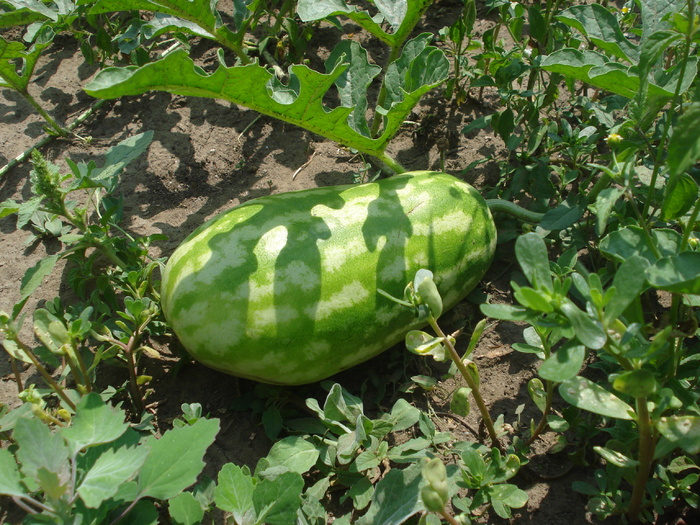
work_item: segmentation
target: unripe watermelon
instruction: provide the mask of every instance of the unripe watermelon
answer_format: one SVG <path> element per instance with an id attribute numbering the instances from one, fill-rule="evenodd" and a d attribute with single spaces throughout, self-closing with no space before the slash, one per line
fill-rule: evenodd
<path id="1" fill-rule="evenodd" d="M 367 184 L 316 188 L 254 199 L 223 213 L 200 226 L 178 247 L 167 263 L 162 282 L 162 306 L 166 317 L 185 348 L 201 363 L 221 371 L 262 382 L 293 385 L 317 381 L 369 359 L 402 340 L 407 332 L 420 326 L 411 309 L 395 303 L 377 292 L 379 288 L 399 298 L 419 268 L 431 269 L 447 310 L 464 297 L 481 280 L 493 257 L 497 232 L 485 202 L 474 188 L 450 175 L 436 172 L 412 172 Z"/>

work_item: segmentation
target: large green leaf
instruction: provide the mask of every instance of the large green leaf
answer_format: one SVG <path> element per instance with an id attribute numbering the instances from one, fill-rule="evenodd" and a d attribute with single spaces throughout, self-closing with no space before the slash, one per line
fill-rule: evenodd
<path id="1" fill-rule="evenodd" d="M 319 456 L 319 450 L 317 447 L 300 436 L 288 436 L 274 443 L 267 456 L 268 464 L 267 468 L 274 468 L 281 467 L 289 471 L 301 474 L 305 473 L 314 466 Z"/>
<path id="2" fill-rule="evenodd" d="M 58 474 L 61 479 L 67 480 L 70 474 L 69 461 L 69 450 L 60 434 L 52 432 L 46 424 L 33 417 L 21 417 L 16 421 L 13 436 L 19 447 L 17 458 L 21 464 L 21 469 L 24 475 L 36 478 L 40 468 Z"/>
<path id="3" fill-rule="evenodd" d="M 560 307 L 562 313 L 567 317 L 575 331 L 578 340 L 588 348 L 596 350 L 602 348 L 608 338 L 601 323 L 582 310 L 567 298 L 562 303 Z"/>
<path id="4" fill-rule="evenodd" d="M 536 289 L 552 291 L 553 285 L 548 255 L 545 243 L 541 237 L 534 232 L 530 232 L 519 237 L 516 242 L 515 249 L 517 259 L 527 279 Z"/>
<path id="5" fill-rule="evenodd" d="M 616 17 L 604 7 L 598 4 L 571 7 L 561 12 L 557 17 L 562 22 L 578 30 L 597 46 L 618 58 L 636 64 L 639 54 L 638 48 L 627 39 L 620 28 Z"/>
<path id="6" fill-rule="evenodd" d="M 368 106 L 367 89 L 381 70 L 380 66 L 371 65 L 368 60 L 367 51 L 357 42 L 350 40 L 345 40 L 336 45 L 325 63 L 327 73 L 331 74 L 339 64 L 347 63 L 351 65 L 334 81 L 338 90 L 339 98 L 342 106 L 354 108 L 348 122 L 350 127 L 362 135 L 369 137 L 370 132 L 366 117 L 366 113 Z"/>
<path id="7" fill-rule="evenodd" d="M 667 220 L 680 218 L 688 212 L 697 201 L 698 195 L 698 185 L 692 177 L 686 173 L 681 173 L 671 179 L 664 189 L 664 197 L 661 210 L 661 216 L 662 220 Z"/>
<path id="8" fill-rule="evenodd" d="M 58 20 L 58 13 L 42 2 L 38 0 L 1 0 L 0 5 L 0 28 L 8 28 L 18 26 L 24 26 L 41 21 L 50 20 L 54 22 Z"/>
<path id="9" fill-rule="evenodd" d="M 405 522 L 409 517 L 425 509 L 420 496 L 421 487 L 424 483 L 422 473 L 421 464 L 417 462 L 402 470 L 392 469 L 380 480 L 375 489 L 370 507 L 365 515 L 357 521 L 357 525 L 371 525 L 375 524 L 390 525 L 398 525 Z"/>
<path id="10" fill-rule="evenodd" d="M 301 494 L 304 487 L 304 481 L 300 473 L 286 472 L 273 479 L 264 479 L 257 484 L 253 493 L 253 503 L 256 513 L 257 523 L 268 525 L 296 525 L 297 511 L 301 504 Z"/>
<path id="11" fill-rule="evenodd" d="M 343 0 L 299 0 L 297 4 L 297 13 L 303 22 L 313 21 L 335 16 L 343 16 L 349 18 L 376 37 L 393 47 L 401 45 L 406 39 L 427 8 L 434 0 L 377 0 L 373 3 L 379 10 L 378 16 L 374 16 L 367 11 L 348 4 Z M 393 29 L 393 33 L 386 32 L 382 26 L 382 19 L 386 20 Z"/>
<path id="12" fill-rule="evenodd" d="M 607 257 L 622 263 L 633 256 L 641 256 L 653 264 L 659 258 L 656 253 L 655 248 L 662 257 L 676 255 L 682 240 L 680 234 L 674 230 L 668 229 L 652 229 L 650 237 L 640 226 L 627 226 L 611 233 L 601 240 L 599 247 L 602 253 Z"/>
<path id="13" fill-rule="evenodd" d="M 20 288 L 21 300 L 28 298 L 38 287 L 42 285 L 44 278 L 50 275 L 60 257 L 60 254 L 53 254 L 43 258 L 32 267 L 26 271 L 22 279 Z"/>
<path id="14" fill-rule="evenodd" d="M 0 36 L 0 88 L 7 87 L 22 93 L 26 92 L 28 84 L 30 80 L 39 57 L 43 51 L 51 42 L 53 38 L 53 32 L 49 30 L 40 32 L 36 43 L 32 44 L 28 49 L 20 42 L 9 42 Z M 18 62 L 20 66 L 18 69 Z"/>
<path id="15" fill-rule="evenodd" d="M 680 13 L 687 5 L 687 0 L 635 0 L 640 7 L 642 18 L 641 28 L 642 32 L 641 39 L 643 43 L 653 34 L 661 30 L 669 29 L 671 25 L 667 16 L 674 13 Z"/>
<path id="16" fill-rule="evenodd" d="M 184 492 L 168 501 L 169 514 L 174 525 L 197 525 L 201 524 L 204 516 L 204 510 L 201 503 L 195 497 L 191 492 Z"/>
<path id="17" fill-rule="evenodd" d="M 15 459 L 8 449 L 0 449 L 0 494 L 11 496 L 16 496 L 20 497 L 25 495 L 25 491 L 20 480 L 21 480 L 18 468 Z"/>
<path id="18" fill-rule="evenodd" d="M 382 105 L 385 111 L 390 111 L 393 106 L 404 101 L 407 94 L 418 93 L 422 94 L 433 87 L 443 82 L 449 74 L 449 63 L 442 52 L 434 47 L 428 45 L 434 36 L 429 33 L 423 33 L 406 43 L 398 59 L 387 66 L 386 77 L 384 84 L 387 90 L 386 98 Z"/>
<path id="19" fill-rule="evenodd" d="M 696 416 L 672 416 L 663 418 L 657 423 L 657 427 L 663 436 L 674 444 L 690 454 L 698 454 L 700 451 L 700 417 Z"/>
<path id="20" fill-rule="evenodd" d="M 118 11 L 134 10 L 151 11 L 171 15 L 196 24 L 216 39 L 225 45 L 233 43 L 233 47 L 237 47 L 238 37 L 222 22 L 220 14 L 216 9 L 218 0 L 201 1 L 181 0 L 98 0 L 90 10 L 90 14 L 97 14 Z M 237 17 L 233 16 L 237 21 L 248 14 L 247 10 L 238 9 Z M 90 0 L 81 0 L 81 3 L 88 3 Z"/>
<path id="21" fill-rule="evenodd" d="M 640 89 L 640 80 L 637 71 L 634 67 L 629 68 L 621 64 L 609 61 L 604 55 L 591 50 L 580 51 L 572 48 L 566 48 L 554 52 L 543 59 L 541 65 L 547 71 L 556 72 L 628 98 L 633 99 Z M 660 78 L 662 84 L 649 83 L 646 99 L 648 103 L 659 104 L 669 100 L 673 96 L 677 79 L 674 74 L 680 70 L 675 69 Z M 698 60 L 688 60 L 687 72 L 682 81 L 682 88 L 687 89 L 694 78 Z"/>
<path id="22" fill-rule="evenodd" d="M 101 454 L 86 474 L 77 490 L 85 505 L 90 508 L 98 508 L 103 502 L 117 493 L 121 484 L 133 477 L 137 471 L 143 464 L 149 452 L 148 447 L 141 446 L 137 447 L 123 447 L 116 450 L 109 449 Z"/>
<path id="23" fill-rule="evenodd" d="M 90 393 L 80 399 L 76 407 L 76 414 L 70 427 L 63 428 L 60 432 L 67 441 L 72 454 L 76 453 L 86 447 L 110 442 L 116 440 L 127 430 L 128 426 L 124 421 L 125 415 L 123 411 L 111 407 L 104 402 L 98 394 Z"/>
<path id="24" fill-rule="evenodd" d="M 700 129 L 700 103 L 694 102 L 684 106 L 683 111 L 673 129 L 673 134 L 669 140 L 668 149 L 668 164 L 671 177 L 681 174 L 696 162 L 700 157 L 700 135 L 697 130 Z M 695 190 L 697 194 L 697 184 Z"/>
<path id="25" fill-rule="evenodd" d="M 222 467 L 218 475 L 218 483 L 215 490 L 215 504 L 220 509 L 233 514 L 234 520 L 238 523 L 248 522 L 247 518 L 254 514 L 253 503 L 253 493 L 255 488 L 256 482 L 250 474 L 248 467 L 240 467 L 232 463 L 228 463 Z"/>
<path id="26" fill-rule="evenodd" d="M 638 299 L 641 294 L 646 287 L 646 279 L 645 272 L 649 265 L 648 259 L 635 255 L 633 255 L 624 260 L 614 276 L 612 285 L 615 289 L 615 293 L 610 301 L 605 307 L 604 313 L 606 326 L 613 322 L 622 315 L 629 306 Z"/>
<path id="27" fill-rule="evenodd" d="M 203 457 L 206 450 L 213 441 L 219 430 L 219 421 L 214 419 L 200 419 L 192 425 L 173 429 L 167 432 L 159 439 L 153 436 L 146 440 L 145 444 L 151 451 L 138 474 L 139 497 L 151 497 L 157 499 L 164 500 L 172 498 L 194 483 L 197 477 L 204 467 Z"/>
<path id="28" fill-rule="evenodd" d="M 424 85 L 406 94 L 404 100 L 393 105 L 386 116 L 386 124 L 381 136 L 375 139 L 363 136 L 348 125 L 348 119 L 354 108 L 341 106 L 329 110 L 322 102 L 324 96 L 332 85 L 348 68 L 350 64 L 338 64 L 330 74 L 318 73 L 303 65 L 291 65 L 289 87 L 285 87 L 284 96 L 280 96 L 279 83 L 273 82 L 273 74 L 258 64 L 228 67 L 222 62 L 214 73 L 208 74 L 196 66 L 184 50 L 178 50 L 162 60 L 136 68 L 107 68 L 99 73 L 85 88 L 87 93 L 98 98 L 116 98 L 127 95 L 138 95 L 155 89 L 181 95 L 224 99 L 301 127 L 368 154 L 381 157 L 388 143 L 422 95 L 435 84 Z"/>
<path id="29" fill-rule="evenodd" d="M 583 345 L 567 344 L 554 353 L 541 364 L 538 373 L 544 379 L 557 382 L 561 382 L 575 376 L 580 370 L 586 355 L 586 350 Z"/>
<path id="30" fill-rule="evenodd" d="M 119 181 L 119 176 L 125 167 L 144 152 L 152 142 L 153 134 L 152 130 L 128 137 L 106 151 L 103 167 L 90 170 L 87 165 L 82 162 L 78 163 L 77 166 L 81 172 L 89 173 L 88 175 L 78 180 L 75 187 L 87 188 L 88 187 L 102 187 L 106 189 L 108 193 L 113 193 Z"/>

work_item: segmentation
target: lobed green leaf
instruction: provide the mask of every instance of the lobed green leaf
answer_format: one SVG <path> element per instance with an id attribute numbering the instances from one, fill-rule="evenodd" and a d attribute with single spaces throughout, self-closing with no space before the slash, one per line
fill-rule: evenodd
<path id="1" fill-rule="evenodd" d="M 597 46 L 618 58 L 636 65 L 639 57 L 639 50 L 637 46 L 629 41 L 624 35 L 615 16 L 604 7 L 598 4 L 572 6 L 558 14 L 556 18 L 562 22 L 578 30 L 587 37 Z"/>
<path id="2" fill-rule="evenodd" d="M 140 497 L 150 497 L 155 499 L 166 500 L 174 497 L 195 482 L 198 475 L 204 467 L 203 457 L 206 450 L 213 441 L 219 430 L 219 421 L 214 419 L 201 419 L 192 425 L 173 429 L 166 432 L 159 440 L 154 436 L 149 437 L 144 444 L 150 448 L 150 453 L 139 472 L 138 483 Z"/>
<path id="3" fill-rule="evenodd" d="M 246 516 L 253 513 L 253 493 L 255 488 L 256 482 L 252 477 L 247 467 L 240 467 L 232 463 L 227 463 L 221 469 L 218 474 L 218 483 L 215 490 L 215 504 L 220 509 L 232 513 L 234 520 L 239 523 L 247 522 Z"/>
<path id="4" fill-rule="evenodd" d="M 20 473 L 14 457 L 8 449 L 2 448 L 0 451 L 0 494 L 11 496 L 21 497 L 25 495 L 26 491 L 22 485 Z"/>
<path id="5" fill-rule="evenodd" d="M 204 516 L 204 510 L 193 494 L 189 492 L 184 492 L 168 501 L 168 506 L 169 514 L 174 525 L 196 525 L 201 524 Z"/>
<path id="6" fill-rule="evenodd" d="M 103 452 L 88 471 L 77 489 L 78 493 L 87 507 L 92 508 L 97 508 L 104 502 L 115 495 L 123 483 L 131 479 L 143 464 L 149 452 L 148 448 L 144 446 L 137 447 L 122 447 L 116 450 L 109 449 Z"/>
<path id="7" fill-rule="evenodd" d="M 103 401 L 99 395 L 93 392 L 82 397 L 76 405 L 76 413 L 70 426 L 61 429 L 60 433 L 66 440 L 72 455 L 76 454 L 84 448 L 113 441 L 120 437 L 129 427 L 124 421 L 125 415 L 122 410 L 114 409 Z"/>

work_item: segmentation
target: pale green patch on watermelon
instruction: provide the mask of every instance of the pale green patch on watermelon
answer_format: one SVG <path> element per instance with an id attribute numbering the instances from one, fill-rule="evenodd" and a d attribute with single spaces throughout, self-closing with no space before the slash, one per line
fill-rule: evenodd
<path id="1" fill-rule="evenodd" d="M 344 285 L 342 289 L 325 300 L 321 300 L 315 305 L 310 306 L 307 310 L 308 315 L 313 315 L 318 319 L 322 320 L 335 315 L 342 315 L 343 310 L 359 306 L 371 297 L 371 292 L 359 281 L 355 281 Z"/>
<path id="2" fill-rule="evenodd" d="M 376 291 L 380 288 L 398 297 L 419 268 L 431 269 L 447 310 L 466 295 L 484 275 L 494 253 L 496 238 L 494 223 L 483 199 L 472 187 L 451 176 L 434 172 L 415 172 L 364 185 L 332 187 L 288 193 L 251 200 L 210 220 L 190 235 L 169 259 L 162 281 L 162 309 L 185 348 L 202 363 L 229 373 L 269 383 L 301 384 L 320 380 L 372 357 L 403 339 L 406 331 L 420 327 L 411 310 L 394 303 Z"/>

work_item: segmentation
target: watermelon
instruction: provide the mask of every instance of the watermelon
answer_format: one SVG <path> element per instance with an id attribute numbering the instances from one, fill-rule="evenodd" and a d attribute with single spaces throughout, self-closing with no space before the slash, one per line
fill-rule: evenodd
<path id="1" fill-rule="evenodd" d="M 419 268 L 431 270 L 446 309 L 455 305 L 480 281 L 492 260 L 496 242 L 495 224 L 484 200 L 473 187 L 448 174 L 427 171 L 404 173 L 374 183 L 316 188 L 252 199 L 207 221 L 186 238 L 169 259 L 162 278 L 162 311 L 182 344 L 195 359 L 212 368 L 265 383 L 295 385 L 318 381 L 373 357 L 402 340 L 407 332 L 421 326 L 411 309 L 394 302 L 378 292 L 379 288 L 398 298 Z"/>

